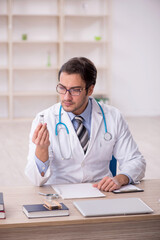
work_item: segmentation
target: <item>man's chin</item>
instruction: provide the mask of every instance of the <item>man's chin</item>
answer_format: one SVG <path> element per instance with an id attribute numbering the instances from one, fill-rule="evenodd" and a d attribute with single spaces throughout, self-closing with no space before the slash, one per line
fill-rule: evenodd
<path id="1" fill-rule="evenodd" d="M 66 104 L 62 104 L 63 109 L 67 112 L 70 112 L 74 111 L 73 106 L 71 105 Z"/>

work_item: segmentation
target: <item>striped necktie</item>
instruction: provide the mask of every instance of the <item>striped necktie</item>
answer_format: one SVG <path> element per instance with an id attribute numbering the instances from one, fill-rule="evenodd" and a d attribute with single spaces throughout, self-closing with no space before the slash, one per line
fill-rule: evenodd
<path id="1" fill-rule="evenodd" d="M 75 116 L 75 120 L 77 121 L 78 125 L 78 127 L 76 131 L 78 137 L 82 147 L 85 153 L 86 153 L 89 142 L 89 137 L 88 132 L 84 125 L 83 124 L 83 118 L 80 116 Z"/>

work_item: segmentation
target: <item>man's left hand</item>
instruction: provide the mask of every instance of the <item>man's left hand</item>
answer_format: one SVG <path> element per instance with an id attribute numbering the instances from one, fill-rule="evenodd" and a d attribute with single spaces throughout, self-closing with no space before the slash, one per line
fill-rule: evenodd
<path id="1" fill-rule="evenodd" d="M 111 192 L 115 190 L 120 188 L 123 185 L 127 185 L 129 181 L 128 177 L 126 175 L 120 174 L 112 178 L 107 176 L 105 177 L 98 183 L 93 184 L 93 187 L 95 187 L 102 191 L 109 192 Z"/>

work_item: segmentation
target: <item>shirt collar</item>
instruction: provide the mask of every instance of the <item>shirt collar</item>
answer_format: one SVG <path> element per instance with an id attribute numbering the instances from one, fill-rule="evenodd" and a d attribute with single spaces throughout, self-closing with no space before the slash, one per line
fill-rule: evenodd
<path id="1" fill-rule="evenodd" d="M 92 102 L 90 98 L 89 99 L 88 104 L 86 108 L 80 115 L 82 118 L 83 116 L 84 121 L 89 122 L 90 116 L 91 116 Z M 68 112 L 69 117 L 71 120 L 72 121 L 76 115 L 71 112 Z"/>

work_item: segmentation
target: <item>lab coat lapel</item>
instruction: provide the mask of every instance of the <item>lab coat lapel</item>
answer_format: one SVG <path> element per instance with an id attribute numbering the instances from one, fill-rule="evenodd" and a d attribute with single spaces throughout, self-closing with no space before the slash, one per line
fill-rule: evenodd
<path id="1" fill-rule="evenodd" d="M 90 140 L 87 153 L 90 151 L 94 143 L 94 142 L 96 139 L 100 126 L 103 120 L 103 117 L 100 109 L 96 101 L 94 100 L 92 100 L 92 110 L 91 125 L 91 131 Z"/>

